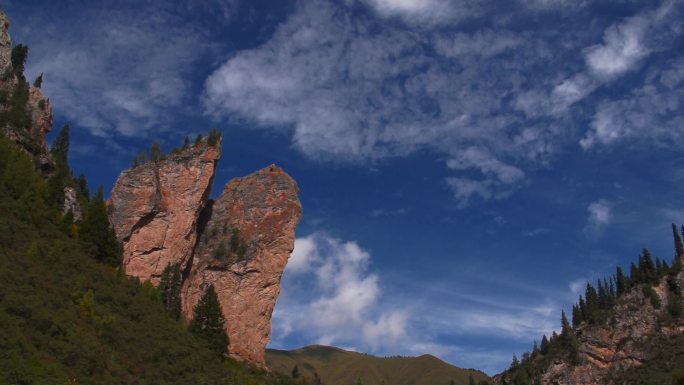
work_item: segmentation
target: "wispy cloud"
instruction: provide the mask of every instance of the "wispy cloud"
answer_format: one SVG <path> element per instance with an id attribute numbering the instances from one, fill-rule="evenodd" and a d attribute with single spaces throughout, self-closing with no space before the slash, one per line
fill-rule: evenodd
<path id="1" fill-rule="evenodd" d="M 656 8 L 644 7 L 642 12 L 609 26 L 603 31 L 575 30 L 569 36 L 504 27 L 528 10 L 535 12 L 573 6 L 565 1 L 528 1 L 509 18 L 479 30 L 453 32 L 425 22 L 421 27 L 384 23 L 352 13 L 352 1 L 341 4 L 320 0 L 301 2 L 292 16 L 277 28 L 271 39 L 258 47 L 236 53 L 207 78 L 203 104 L 215 119 L 250 119 L 262 127 L 291 130 L 293 146 L 311 158 L 342 162 L 374 162 L 427 149 L 444 158 L 446 167 L 454 172 L 445 181 L 462 208 L 475 199 L 505 199 L 526 180 L 526 169 L 547 165 L 561 148 L 581 141 L 574 130 L 596 115 L 591 130 L 582 142 L 583 147 L 610 141 L 611 135 L 623 135 L 606 124 L 627 106 L 612 107 L 609 94 L 597 92 L 611 85 L 619 76 L 638 69 L 648 56 L 672 46 L 663 36 L 676 37 L 682 30 L 669 26 L 680 12 L 677 4 L 667 2 Z M 417 2 L 406 0 L 368 0 L 363 3 L 375 10 L 378 17 L 419 18 L 432 12 L 448 14 L 460 6 L 467 8 L 462 17 L 477 17 L 478 12 L 489 12 L 470 2 Z M 669 85 L 677 84 L 678 72 L 674 67 L 663 78 Z M 586 103 L 582 110 L 570 111 L 579 103 Z M 640 119 L 646 122 L 653 112 Z M 578 49 L 586 55 L 577 56 Z"/>
<path id="2" fill-rule="evenodd" d="M 600 199 L 602 200 L 594 201 L 587 206 L 588 216 L 586 224 L 583 230 L 586 235 L 592 238 L 596 238 L 600 236 L 606 226 L 612 223 L 613 219 L 613 204 L 605 199 Z"/>
<path id="3" fill-rule="evenodd" d="M 436 24 L 453 23 L 471 17 L 480 13 L 482 8 L 478 2 L 474 1 L 455 1 L 433 0 L 361 0 L 361 2 L 366 4 L 376 11 L 382 17 L 400 17 L 404 22 L 412 24 Z"/>
<path id="4" fill-rule="evenodd" d="M 190 114 L 196 105 L 191 79 L 196 62 L 212 48 L 203 25 L 192 23 L 198 15 L 205 15 L 207 20 L 224 22 L 230 19 L 234 1 L 205 2 L 201 1 L 189 1 L 177 6 L 154 0 L 144 0 L 131 6 L 75 5 L 46 5 L 47 12 L 34 13 L 30 32 L 31 48 L 27 71 L 33 75 L 44 73 L 43 89 L 53 102 L 56 111 L 73 124 L 86 128 L 94 135 L 107 138 L 126 137 L 148 137 L 172 129 L 180 114 Z"/>

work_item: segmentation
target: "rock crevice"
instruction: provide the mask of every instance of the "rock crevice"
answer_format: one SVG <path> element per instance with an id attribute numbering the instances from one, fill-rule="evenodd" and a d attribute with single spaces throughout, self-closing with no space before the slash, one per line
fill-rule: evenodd
<path id="1" fill-rule="evenodd" d="M 265 349 L 271 335 L 270 319 L 280 288 L 280 278 L 294 246 L 295 229 L 302 215 L 297 184 L 283 170 L 273 165 L 242 178 L 235 178 L 226 185 L 221 195 L 214 201 L 208 199 L 221 146 L 214 147 L 203 142 L 163 161 L 147 163 L 122 173 L 115 186 L 108 203 L 111 223 L 124 248 L 123 264 L 127 274 L 158 284 L 160 274 L 168 264 L 179 264 L 183 278 L 181 298 L 184 320 L 190 321 L 195 306 L 209 285 L 215 286 L 226 322 L 225 326 L 230 342 L 227 350 L 232 357 L 265 368 Z"/>

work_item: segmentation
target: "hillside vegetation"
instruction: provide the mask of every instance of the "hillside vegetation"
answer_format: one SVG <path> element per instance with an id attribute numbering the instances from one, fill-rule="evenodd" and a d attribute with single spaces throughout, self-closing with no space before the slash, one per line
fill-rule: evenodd
<path id="1" fill-rule="evenodd" d="M 74 224 L 69 215 L 63 216 L 50 198 L 49 187 L 35 169 L 32 160 L 0 134 L 0 384 L 286 384 L 291 382 L 288 378 L 261 372 L 220 356 L 169 314 L 161 303 L 159 291 L 151 285 L 126 276 L 109 258 L 101 258 L 102 245 L 107 245 L 108 231 L 92 227 L 105 206 L 100 196 L 90 199 L 83 223 Z M 105 242 L 97 239 L 104 236 Z"/>
<path id="2" fill-rule="evenodd" d="M 281 373 L 293 375 L 296 367 L 296 376 L 301 382 L 313 384 L 338 385 L 352 385 L 356 384 L 373 385 L 469 385 L 471 376 L 474 384 L 485 383 L 490 379 L 483 373 L 475 370 L 459 368 L 446 363 L 430 355 L 424 355 L 417 357 L 377 357 L 326 346 L 311 346 L 291 351 L 273 350 L 267 350 L 267 362 L 270 368 Z"/>

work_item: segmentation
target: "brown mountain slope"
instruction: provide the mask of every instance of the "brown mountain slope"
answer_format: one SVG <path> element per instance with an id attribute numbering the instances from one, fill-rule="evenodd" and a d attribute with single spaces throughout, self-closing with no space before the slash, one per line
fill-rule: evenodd
<path id="1" fill-rule="evenodd" d="M 384 384 L 391 385 L 448 385 L 452 382 L 457 385 L 467 385 L 471 374 L 476 382 L 490 380 L 484 373 L 475 370 L 458 368 L 430 355 L 424 355 L 417 357 L 377 357 L 327 346 L 314 345 L 290 351 L 276 350 L 271 349 L 267 350 L 266 358 L 268 366 L 274 371 L 286 374 L 291 374 L 296 364 L 301 375 L 310 378 L 314 384 L 314 373 L 317 373 L 322 383 L 326 385 L 350 385 L 358 383 L 359 378 L 364 385 Z"/>

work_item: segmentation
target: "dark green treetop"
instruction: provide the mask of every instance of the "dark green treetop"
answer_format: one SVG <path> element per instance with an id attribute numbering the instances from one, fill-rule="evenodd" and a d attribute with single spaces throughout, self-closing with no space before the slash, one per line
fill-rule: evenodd
<path id="1" fill-rule="evenodd" d="M 225 356 L 227 352 L 227 348 L 229 341 L 224 328 L 225 319 L 222 312 L 214 286 L 210 285 L 194 309 L 193 313 L 193 317 L 188 330 L 199 337 L 212 350 L 221 356 Z"/>

